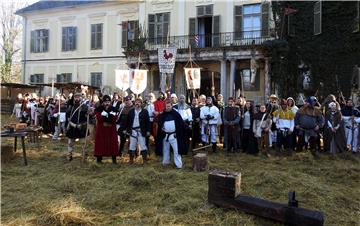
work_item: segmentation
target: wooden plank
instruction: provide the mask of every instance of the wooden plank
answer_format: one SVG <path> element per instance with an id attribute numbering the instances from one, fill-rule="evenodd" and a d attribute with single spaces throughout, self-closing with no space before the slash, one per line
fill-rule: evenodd
<path id="1" fill-rule="evenodd" d="M 324 222 L 324 217 L 322 212 L 297 207 L 298 203 L 295 197 L 295 192 L 289 192 L 289 205 L 277 203 L 270 201 L 250 196 L 240 194 L 241 174 L 239 173 L 235 173 L 218 170 L 216 171 L 210 171 L 208 176 L 209 180 L 208 202 L 215 205 L 227 208 L 234 208 L 245 212 L 284 223 L 296 226 L 323 226 Z"/>
<path id="2" fill-rule="evenodd" d="M 206 171 L 208 168 L 208 159 L 206 153 L 197 153 L 197 154 L 193 156 L 193 170 L 197 172 L 202 171 Z"/>

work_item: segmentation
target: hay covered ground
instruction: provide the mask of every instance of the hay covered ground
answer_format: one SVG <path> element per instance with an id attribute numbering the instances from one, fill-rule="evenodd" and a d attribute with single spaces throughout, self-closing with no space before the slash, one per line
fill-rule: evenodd
<path id="1" fill-rule="evenodd" d="M 1 225 L 25 225 L 248 225 L 281 225 L 274 222 L 238 211 L 219 208 L 207 208 L 207 172 L 196 173 L 191 170 L 191 156 L 184 157 L 185 169 L 178 170 L 173 167 L 165 168 L 161 166 L 161 159 L 152 156 L 149 165 L 141 166 L 140 162 L 130 167 L 125 157 L 118 165 L 111 164 L 111 159 L 105 159 L 104 164 L 98 165 L 92 157 L 87 165 L 80 162 L 80 144 L 76 145 L 75 159 L 70 163 L 66 162 L 66 140 L 56 141 L 42 138 L 41 151 L 37 150 L 36 145 L 26 143 L 29 165 L 24 167 L 20 147 L 14 160 L 1 165 Z M 287 204 L 287 192 L 295 189 L 301 207 L 324 211 L 325 225 L 359 225 L 360 219 L 360 155 L 343 154 L 336 157 L 321 155 L 319 160 L 314 160 L 309 153 L 298 153 L 291 157 L 272 158 L 268 159 L 262 156 L 252 156 L 244 154 L 227 154 L 222 152 L 209 155 L 209 167 L 242 172 L 242 193 Z M 13 145 L 13 139 L 2 139 L 2 145 Z M 8 123 L 10 118 L 2 116 L 2 123 Z"/>

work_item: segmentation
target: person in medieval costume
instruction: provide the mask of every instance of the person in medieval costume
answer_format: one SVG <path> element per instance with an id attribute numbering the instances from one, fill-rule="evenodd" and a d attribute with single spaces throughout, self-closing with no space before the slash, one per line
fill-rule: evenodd
<path id="1" fill-rule="evenodd" d="M 329 102 L 328 110 L 325 115 L 324 136 L 324 150 L 332 154 L 335 154 L 346 150 L 346 146 L 345 135 L 342 118 L 341 112 L 339 111 L 335 102 L 331 102 L 330 104 Z"/>
<path id="2" fill-rule="evenodd" d="M 158 127 L 158 118 L 161 113 L 165 110 L 165 104 L 166 94 L 161 92 L 160 92 L 158 97 L 157 99 L 154 103 L 154 110 L 153 115 L 154 113 L 153 125 L 152 129 L 154 138 L 155 139 L 157 135 Z"/>
<path id="3" fill-rule="evenodd" d="M 199 144 L 201 140 L 200 133 L 200 108 L 198 105 L 198 98 L 194 97 L 192 100 L 191 111 L 193 120 L 192 127 L 191 140 L 192 138 L 192 149 L 194 149 L 195 148 L 197 144 Z"/>
<path id="4" fill-rule="evenodd" d="M 84 104 L 81 103 L 82 99 L 82 95 L 81 93 L 77 93 L 73 95 L 73 99 L 74 103 L 68 107 L 66 114 L 67 124 L 67 130 L 66 135 L 68 138 L 68 150 L 67 159 L 68 161 L 72 161 L 73 157 L 72 156 L 74 143 L 76 139 L 81 139 L 86 137 L 88 135 L 86 134 L 87 128 L 87 115 L 88 107 Z M 82 147 L 85 149 L 83 158 L 86 160 L 88 153 L 86 149 L 86 147 Z"/>
<path id="5" fill-rule="evenodd" d="M 204 106 L 206 106 L 206 96 L 203 94 L 202 93 L 199 97 L 199 104 L 198 104 L 200 108 Z"/>
<path id="6" fill-rule="evenodd" d="M 259 112 L 254 115 L 253 127 L 253 131 L 254 135 L 257 140 L 259 150 L 265 155 L 265 156 L 270 157 L 269 150 L 269 132 L 271 129 L 272 121 L 270 116 L 266 111 L 266 107 L 263 103 L 263 105 L 260 105 Z"/>
<path id="7" fill-rule="evenodd" d="M 213 104 L 213 100 L 211 97 L 207 97 L 206 102 L 206 106 L 203 106 L 200 110 L 200 118 L 202 121 L 201 125 L 201 129 L 202 141 L 203 145 L 210 144 L 212 144 L 212 150 L 215 154 L 216 150 L 217 144 L 217 127 L 219 123 L 220 115 L 219 109 L 215 106 Z"/>
<path id="8" fill-rule="evenodd" d="M 246 100 L 240 122 L 242 127 L 241 136 L 241 141 L 243 152 L 250 154 L 257 154 L 258 152 L 257 142 L 255 139 L 252 128 L 253 128 L 254 112 L 254 107 L 251 101 L 247 100 Z"/>
<path id="9" fill-rule="evenodd" d="M 57 99 L 55 107 L 54 115 L 57 119 L 57 122 L 55 126 L 55 131 L 54 135 L 52 139 L 55 140 L 57 140 L 62 130 L 64 135 L 65 134 L 66 128 L 66 113 L 67 109 L 66 107 L 65 100 L 60 98 L 58 99 Z M 60 107 L 59 105 L 60 103 Z"/>
<path id="10" fill-rule="evenodd" d="M 120 110 L 118 120 L 117 119 L 118 128 L 117 132 L 120 137 L 120 142 L 119 151 L 120 157 L 123 153 L 123 151 L 126 141 L 127 137 L 126 133 L 123 132 L 126 131 L 128 116 L 129 113 L 132 108 L 134 107 L 131 99 L 129 96 L 124 98 L 124 105 Z"/>
<path id="11" fill-rule="evenodd" d="M 287 151 L 290 156 L 292 153 L 292 134 L 294 130 L 294 121 L 295 115 L 292 110 L 288 108 L 286 99 L 281 99 L 280 104 L 281 107 L 277 110 L 272 113 L 273 115 L 273 120 L 276 125 L 277 135 L 276 134 L 277 139 L 276 146 L 276 156 L 279 156 L 281 148 L 284 147 Z"/>
<path id="12" fill-rule="evenodd" d="M 224 147 L 228 152 L 232 152 L 239 151 L 239 148 L 237 140 L 238 130 L 240 118 L 239 111 L 239 107 L 235 106 L 234 99 L 233 97 L 229 97 L 227 105 L 224 109 L 223 115 L 224 135 Z"/>
<path id="13" fill-rule="evenodd" d="M 116 91 L 115 93 L 114 91 L 113 96 L 111 104 L 115 111 L 118 112 L 119 112 L 121 104 L 122 104 L 122 101 L 118 93 Z"/>
<path id="14" fill-rule="evenodd" d="M 317 139 L 319 135 L 320 128 L 324 127 L 325 120 L 319 108 L 315 107 L 317 103 L 316 97 L 312 96 L 307 99 L 307 100 L 303 107 L 301 107 L 295 116 L 295 125 L 299 132 L 298 137 L 299 139 L 298 144 L 309 143 L 310 145 L 310 151 L 315 158 L 317 155 L 316 151 L 317 143 Z M 302 150 L 302 146 L 298 145 L 298 149 Z"/>
<path id="15" fill-rule="evenodd" d="M 271 95 L 270 95 L 268 99 L 268 103 L 266 105 L 266 110 L 268 114 L 269 114 L 272 119 L 273 115 L 272 113 L 280 108 L 279 104 L 278 103 L 278 99 L 277 95 L 273 94 Z M 272 127 L 269 133 L 269 142 L 271 147 L 274 141 L 275 143 L 276 141 L 276 133 L 277 135 L 276 128 L 276 124 L 274 123 L 273 122 Z"/>
<path id="16" fill-rule="evenodd" d="M 171 99 L 173 104 L 174 105 L 178 103 L 178 98 L 176 94 L 174 93 L 173 92 L 170 96 Z"/>
<path id="17" fill-rule="evenodd" d="M 153 127 L 154 115 L 155 107 L 154 103 L 156 100 L 154 93 L 149 93 L 147 96 L 147 98 L 145 108 L 148 111 L 150 123 L 151 132 L 150 130 L 151 135 L 155 135 L 153 133 Z M 148 155 L 150 155 L 149 140 L 150 136 L 147 136 L 146 138 L 146 142 L 148 153 Z"/>
<path id="18" fill-rule="evenodd" d="M 146 137 L 150 136 L 151 127 L 149 115 L 148 111 L 146 109 L 142 109 L 142 100 L 138 98 L 135 101 L 135 108 L 131 109 L 129 112 L 126 125 L 126 130 L 130 137 L 129 148 L 129 155 L 130 159 L 129 164 L 133 164 L 137 149 L 138 145 L 140 148 L 140 153 L 143 159 L 143 165 L 148 161 L 147 154 Z"/>
<path id="19" fill-rule="evenodd" d="M 184 122 L 185 126 L 184 138 L 185 140 L 185 147 L 189 147 L 189 139 L 191 136 L 191 129 L 193 120 L 192 115 L 192 113 L 190 107 L 185 101 L 185 96 L 181 94 L 179 97 L 178 102 L 177 104 L 173 106 L 173 109 L 177 111 L 181 116 Z M 188 150 L 183 150 L 187 153 Z"/>
<path id="20" fill-rule="evenodd" d="M 187 153 L 183 152 L 186 150 L 184 137 L 185 125 L 183 120 L 180 114 L 176 111 L 173 108 L 171 100 L 166 100 L 166 106 L 165 111 L 159 115 L 158 126 L 158 131 L 156 139 L 156 155 L 163 155 L 163 159 L 162 164 L 165 166 L 170 164 L 170 145 L 173 149 L 174 161 L 175 165 L 178 169 L 182 168 L 182 162 L 181 155 Z"/>
<path id="21" fill-rule="evenodd" d="M 354 154 L 358 152 L 358 139 L 360 119 L 360 111 L 353 106 L 353 101 L 350 99 L 346 101 L 346 106 L 343 107 L 341 111 L 344 123 L 346 140 L 347 144 L 349 148 Z"/>
<path id="22" fill-rule="evenodd" d="M 291 97 L 288 97 L 287 100 L 287 105 L 290 110 L 294 113 L 295 116 L 296 114 L 299 109 L 295 104 L 295 100 Z M 292 149 L 294 152 L 297 145 L 297 136 L 298 132 L 295 126 L 294 129 L 294 130 L 292 134 Z"/>
<path id="23" fill-rule="evenodd" d="M 116 127 L 116 123 L 118 116 L 118 114 L 113 107 L 111 103 L 111 99 L 109 95 L 104 95 L 102 100 L 102 107 L 96 113 L 96 133 L 95 142 L 94 155 L 97 159 L 97 163 L 101 163 L 103 157 L 112 157 L 112 162 L 116 165 L 116 156 L 119 156 L 118 147 L 118 143 Z"/>
<path id="24" fill-rule="evenodd" d="M 225 105 L 223 96 L 222 94 L 218 94 L 216 100 L 215 105 L 219 110 L 221 119 L 223 119 L 223 114 Z M 221 122 L 221 125 L 219 127 L 219 142 L 222 143 L 223 143 L 224 131 L 224 126 Z M 224 143 L 225 146 L 224 146 L 226 149 L 226 144 Z"/>

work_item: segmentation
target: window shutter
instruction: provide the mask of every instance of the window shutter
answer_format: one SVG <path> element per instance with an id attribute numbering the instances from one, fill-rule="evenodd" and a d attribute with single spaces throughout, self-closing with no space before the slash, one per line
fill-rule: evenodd
<path id="1" fill-rule="evenodd" d="M 64 27 L 62 27 L 62 51 L 66 51 L 66 37 L 67 37 L 66 33 L 67 29 Z"/>
<path id="2" fill-rule="evenodd" d="M 198 6 L 197 9 L 197 16 L 199 16 L 197 17 L 204 16 L 205 12 L 204 11 L 204 6 Z"/>
<path id="3" fill-rule="evenodd" d="M 42 51 L 47 52 L 48 51 L 49 41 L 49 31 L 50 30 L 46 29 L 44 31 L 45 36 L 44 41 L 44 50 Z"/>
<path id="4" fill-rule="evenodd" d="M 314 4 L 314 35 L 321 34 L 321 1 L 319 1 Z"/>
<path id="5" fill-rule="evenodd" d="M 102 49 L 103 43 L 102 44 L 103 40 L 103 24 L 99 24 L 98 37 L 98 43 L 97 47 L 98 49 Z"/>
<path id="6" fill-rule="evenodd" d="M 68 73 L 67 76 L 67 82 L 72 82 L 72 73 Z"/>
<path id="7" fill-rule="evenodd" d="M 149 32 L 148 30 L 149 34 L 148 32 L 149 38 L 149 42 L 150 44 L 154 44 L 155 38 L 155 15 L 153 14 L 149 14 L 148 17 L 148 26 Z"/>
<path id="8" fill-rule="evenodd" d="M 163 32 L 162 36 L 163 38 L 164 36 L 162 44 L 163 42 L 163 44 L 168 42 L 168 40 L 167 40 L 170 35 L 169 30 L 170 13 L 164 13 L 163 28 Z"/>
<path id="9" fill-rule="evenodd" d="M 127 34 L 128 22 L 122 22 L 122 47 L 126 47 L 127 45 L 127 38 L 128 40 Z"/>
<path id="10" fill-rule="evenodd" d="M 268 37 L 269 35 L 269 13 L 270 3 L 268 2 L 263 2 L 262 5 L 261 10 L 262 10 L 261 27 L 262 31 L 261 32 L 261 36 L 264 37 Z"/>
<path id="11" fill-rule="evenodd" d="M 35 81 L 34 76 L 33 74 L 31 75 L 30 76 L 30 83 L 34 83 L 34 79 Z"/>
<path id="12" fill-rule="evenodd" d="M 356 16 L 354 21 L 353 32 L 359 32 L 360 30 L 360 1 L 357 1 L 356 4 Z"/>
<path id="13" fill-rule="evenodd" d="M 134 39 L 139 39 L 140 37 L 140 32 L 139 21 L 135 21 L 134 24 Z"/>
<path id="14" fill-rule="evenodd" d="M 212 30 L 213 32 L 212 36 L 213 36 L 212 38 L 213 46 L 216 47 L 220 45 L 220 16 L 213 16 L 213 26 Z"/>
<path id="15" fill-rule="evenodd" d="M 241 39 L 242 35 L 242 31 L 243 23 L 242 25 L 243 13 L 243 7 L 241 6 L 235 6 L 234 12 L 235 10 L 234 27 L 235 34 L 234 37 L 236 39 Z"/>
<path id="16" fill-rule="evenodd" d="M 35 52 L 35 31 L 31 31 L 31 35 L 30 46 L 30 50 L 31 52 Z"/>

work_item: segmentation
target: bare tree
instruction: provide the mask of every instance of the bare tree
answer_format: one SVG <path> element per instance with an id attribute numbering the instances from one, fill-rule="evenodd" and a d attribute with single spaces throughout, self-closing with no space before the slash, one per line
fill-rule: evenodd
<path id="1" fill-rule="evenodd" d="M 22 20 L 20 16 L 15 15 L 15 11 L 25 6 L 25 2 L 12 0 L 10 1 L 1 1 L 0 16 L 0 46 L 1 54 L 0 52 L 1 61 L 0 65 L 1 75 L 1 82 L 12 82 L 20 80 L 20 72 L 19 68 L 21 49 Z"/>

